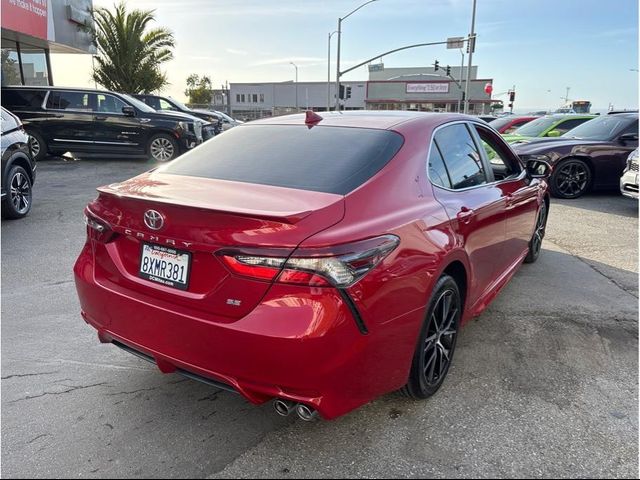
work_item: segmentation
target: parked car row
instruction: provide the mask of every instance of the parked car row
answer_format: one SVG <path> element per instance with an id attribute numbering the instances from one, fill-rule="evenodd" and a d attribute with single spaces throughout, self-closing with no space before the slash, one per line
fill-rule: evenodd
<path id="1" fill-rule="evenodd" d="M 2 104 L 22 120 L 35 159 L 40 160 L 48 154 L 58 155 L 70 152 L 84 156 L 114 157 L 129 156 L 150 157 L 157 162 L 165 162 L 173 159 L 219 133 L 225 125 L 222 115 L 214 115 L 215 122 L 208 120 L 199 112 L 177 109 L 155 109 L 131 95 L 100 90 L 52 87 L 31 87 L 14 86 L 2 88 Z M 233 126 L 228 120 L 226 125 Z"/>
<path id="2" fill-rule="evenodd" d="M 222 112 L 213 110 L 193 109 L 170 97 L 156 95 L 142 94 L 135 94 L 134 97 L 144 102 L 151 107 L 158 111 L 173 112 L 182 112 L 199 118 L 205 121 L 220 125 L 220 130 L 227 130 L 244 122 L 232 118 Z"/>
<path id="3" fill-rule="evenodd" d="M 619 188 L 619 182 L 626 166 L 629 154 L 638 147 L 638 113 L 626 112 L 595 117 L 566 132 L 561 137 L 529 139 L 525 142 L 516 142 L 512 143 L 516 151 L 525 161 L 532 158 L 545 160 L 552 166 L 553 172 L 549 180 L 551 193 L 556 197 L 570 199 L 579 197 L 591 189 L 600 189 Z M 519 132 L 535 122 L 531 122 L 515 132 Z"/>

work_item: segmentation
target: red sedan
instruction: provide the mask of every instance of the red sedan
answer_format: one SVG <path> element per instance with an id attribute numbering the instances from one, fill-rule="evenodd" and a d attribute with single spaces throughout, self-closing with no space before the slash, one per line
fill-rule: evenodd
<path id="1" fill-rule="evenodd" d="M 549 202 L 546 180 L 549 166 L 539 160 L 525 166 L 495 131 L 483 122 L 463 115 L 408 112 L 355 112 L 320 114 L 310 113 L 255 121 L 228 131 L 170 163 L 122 183 L 99 188 L 99 196 L 86 207 L 87 240 L 74 268 L 83 319 L 97 329 L 100 342 L 109 342 L 156 364 L 163 373 L 177 372 L 240 394 L 255 404 L 274 399 L 277 412 L 284 415 L 293 411 L 306 420 L 318 415 L 333 419 L 383 394 L 402 388 L 410 397 L 425 398 L 435 393 L 447 375 L 461 325 L 482 312 L 524 261 L 536 261 L 544 234 Z"/>
<path id="2" fill-rule="evenodd" d="M 507 134 L 511 133 L 523 125 L 535 119 L 540 118 L 535 116 L 510 116 L 500 117 L 488 123 L 501 134 Z"/>

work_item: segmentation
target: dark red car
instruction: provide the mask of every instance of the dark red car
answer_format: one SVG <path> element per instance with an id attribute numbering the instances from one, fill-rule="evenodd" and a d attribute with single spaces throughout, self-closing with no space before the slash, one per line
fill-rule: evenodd
<path id="1" fill-rule="evenodd" d="M 521 126 L 529 122 L 540 117 L 535 116 L 515 116 L 509 115 L 492 120 L 489 124 L 501 134 L 507 134 L 511 133 Z"/>
<path id="2" fill-rule="evenodd" d="M 273 399 L 279 414 L 295 411 L 303 418 L 335 418 L 385 393 L 402 388 L 410 397 L 427 398 L 440 387 L 450 366 L 460 326 L 483 311 L 524 261 L 534 261 L 539 254 L 548 212 L 547 165 L 538 161 L 526 169 L 510 148 L 485 122 L 459 115 L 406 112 L 350 112 L 320 115 L 308 113 L 253 122 L 233 129 L 164 166 L 124 182 L 99 188 L 99 196 L 85 208 L 88 238 L 74 269 L 83 318 L 98 330 L 99 338 L 156 363 L 162 372 L 177 372 L 235 392 L 257 404 Z"/>

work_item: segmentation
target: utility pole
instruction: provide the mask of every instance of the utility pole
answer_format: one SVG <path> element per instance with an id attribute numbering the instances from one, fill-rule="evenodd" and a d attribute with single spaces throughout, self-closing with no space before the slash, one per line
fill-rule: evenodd
<path id="1" fill-rule="evenodd" d="M 333 32 L 328 34 L 328 60 L 327 83 L 327 111 L 330 111 L 331 106 L 330 97 L 330 85 L 331 81 L 330 74 L 331 52 L 331 37 L 338 32 L 336 31 Z"/>
<path id="2" fill-rule="evenodd" d="M 289 63 L 294 66 L 296 72 L 295 87 L 295 100 L 296 112 L 300 111 L 299 110 L 298 103 L 298 67 L 295 63 L 291 62 Z"/>
<path id="3" fill-rule="evenodd" d="M 336 99 L 335 110 L 338 111 L 340 110 L 340 100 L 339 96 L 340 86 L 340 78 L 341 74 L 340 69 L 341 39 L 341 24 L 343 20 L 344 20 L 360 9 L 369 4 L 378 0 L 370 0 L 362 4 L 342 18 L 338 18 L 337 41 L 337 54 L 336 77 Z"/>
<path id="4" fill-rule="evenodd" d="M 460 81 L 460 86 L 459 86 L 461 97 L 462 97 L 462 92 L 464 91 L 462 87 L 462 83 L 464 67 L 464 52 L 461 48 L 460 50 L 461 56 L 461 60 Z M 461 104 L 462 98 L 460 98 L 458 99 L 457 112 L 457 113 L 461 113 Z"/>
<path id="5" fill-rule="evenodd" d="M 467 45 L 469 50 L 468 67 L 466 78 L 465 93 L 465 98 L 464 113 L 468 115 L 469 105 L 469 87 L 471 74 L 472 62 L 472 55 L 475 48 L 475 33 L 474 31 L 475 27 L 476 5 L 476 0 L 473 0 L 473 5 L 472 18 L 471 29 Z"/>
<path id="6" fill-rule="evenodd" d="M 571 88 L 572 87 L 566 87 L 566 94 L 564 98 L 564 102 L 565 102 L 563 106 L 564 106 L 568 103 L 569 99 L 569 92 Z"/>

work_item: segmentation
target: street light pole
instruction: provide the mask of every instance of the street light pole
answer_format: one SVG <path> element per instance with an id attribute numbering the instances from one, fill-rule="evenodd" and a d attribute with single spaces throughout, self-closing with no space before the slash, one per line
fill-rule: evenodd
<path id="1" fill-rule="evenodd" d="M 463 91 L 462 86 L 462 82 L 464 66 L 464 53 L 462 49 L 460 49 L 461 56 L 461 60 L 460 81 L 460 89 L 461 97 L 462 97 L 462 93 Z M 461 113 L 461 106 L 462 98 L 458 98 L 458 102 L 457 109 L 457 113 Z"/>
<path id="2" fill-rule="evenodd" d="M 295 63 L 291 62 L 289 63 L 294 66 L 296 72 L 295 83 L 295 98 L 296 112 L 300 111 L 299 110 L 298 103 L 298 67 Z"/>
<path id="3" fill-rule="evenodd" d="M 330 111 L 331 106 L 330 99 L 330 86 L 331 80 L 330 76 L 331 48 L 331 37 L 338 31 L 334 31 L 334 32 L 328 34 L 328 61 L 327 84 L 327 111 Z"/>
<path id="4" fill-rule="evenodd" d="M 471 74 L 472 62 L 472 55 L 475 48 L 475 33 L 474 31 L 475 27 L 476 5 L 476 0 L 473 0 L 473 5 L 472 18 L 471 29 L 467 45 L 469 49 L 468 68 L 466 78 L 465 92 L 465 96 L 464 113 L 467 114 L 469 109 L 469 87 Z"/>
<path id="5" fill-rule="evenodd" d="M 367 5 L 378 0 L 369 0 L 356 8 L 349 13 L 345 17 L 338 18 L 337 41 L 337 54 L 336 77 L 336 97 L 335 110 L 338 111 L 340 110 L 339 98 L 340 88 L 340 78 L 341 74 L 340 69 L 341 38 L 341 24 L 343 20 L 344 20 L 360 9 Z"/>

